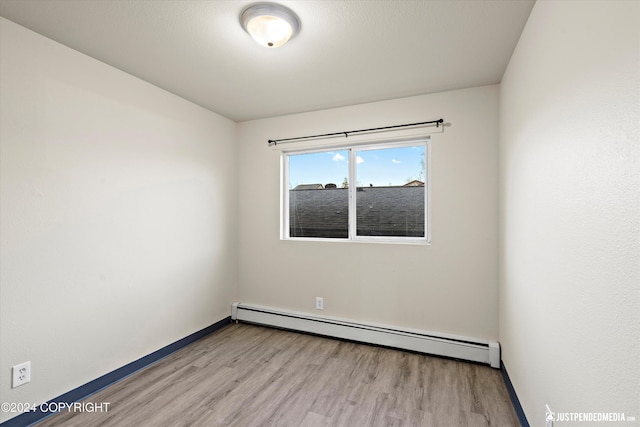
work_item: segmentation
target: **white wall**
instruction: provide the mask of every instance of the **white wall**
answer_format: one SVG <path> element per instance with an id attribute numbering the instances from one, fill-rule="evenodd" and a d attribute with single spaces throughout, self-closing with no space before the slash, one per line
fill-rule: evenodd
<path id="1" fill-rule="evenodd" d="M 640 2 L 594 1 L 590 2 L 537 1 L 501 84 L 500 108 L 500 235 L 500 336 L 504 361 L 531 425 L 544 425 L 545 402 L 556 412 L 623 412 L 640 420 L 640 96 Z"/>
<path id="2" fill-rule="evenodd" d="M 113 68 L 0 18 L 0 122 L 0 181 L 1 185 L 0 236 L 1 265 L 0 282 L 0 402 L 44 402 L 229 316 L 235 280 L 235 156 L 236 124 Z M 32 364 L 32 383 L 11 390 L 10 366 L 29 360 Z M 3 413 L 0 422 L 12 415 Z"/>
<path id="3" fill-rule="evenodd" d="M 483 87 L 245 122 L 239 124 L 239 246 L 238 297 L 243 302 L 315 313 L 315 296 L 324 296 L 325 310 L 320 314 L 481 338 L 496 339 L 498 323 L 497 266 L 497 140 L 498 86 Z M 446 132 L 432 135 L 431 162 L 432 202 L 432 244 L 428 246 L 337 242 L 280 241 L 280 151 L 268 147 L 266 140 L 439 119 L 452 123 Z"/>

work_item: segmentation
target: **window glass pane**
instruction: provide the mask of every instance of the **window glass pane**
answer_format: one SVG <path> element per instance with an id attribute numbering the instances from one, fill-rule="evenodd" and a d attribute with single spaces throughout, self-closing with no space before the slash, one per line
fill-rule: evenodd
<path id="1" fill-rule="evenodd" d="M 356 235 L 364 236 L 425 237 L 425 145 L 406 147 L 360 150 L 356 151 L 356 177 L 357 181 L 356 202 Z"/>
<path id="2" fill-rule="evenodd" d="M 289 229 L 290 237 L 340 238 L 348 238 L 349 220 L 348 203 L 349 150 L 337 150 L 324 152 L 293 155 L 288 155 L 289 167 Z"/>

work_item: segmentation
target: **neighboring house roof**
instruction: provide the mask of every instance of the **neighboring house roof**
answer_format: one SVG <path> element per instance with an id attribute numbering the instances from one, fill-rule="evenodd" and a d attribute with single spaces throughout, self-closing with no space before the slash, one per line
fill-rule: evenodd
<path id="1" fill-rule="evenodd" d="M 297 186 L 292 190 L 311 190 L 322 189 L 325 187 L 321 184 L 302 184 Z"/>
<path id="2" fill-rule="evenodd" d="M 414 186 L 400 187 L 370 187 L 358 188 L 356 195 L 356 210 L 358 235 L 377 236 L 401 236 L 424 237 L 424 187 Z M 320 190 L 291 190 L 289 195 L 290 215 L 290 237 L 348 238 L 348 189 L 337 188 Z"/>
<path id="3" fill-rule="evenodd" d="M 403 185 L 403 186 L 407 187 L 408 186 L 424 186 L 424 182 L 423 182 L 419 180 L 413 180 L 409 182 Z"/>

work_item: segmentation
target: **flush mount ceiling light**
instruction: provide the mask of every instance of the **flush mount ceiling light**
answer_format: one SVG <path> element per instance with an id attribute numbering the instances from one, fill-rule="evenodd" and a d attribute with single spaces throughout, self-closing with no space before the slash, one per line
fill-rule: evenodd
<path id="1" fill-rule="evenodd" d="M 296 35 L 300 28 L 300 21 L 293 11 L 281 5 L 273 3 L 259 3 L 250 6 L 243 11 L 240 18 L 243 28 L 260 44 L 269 48 L 273 48 L 281 46 Z"/>

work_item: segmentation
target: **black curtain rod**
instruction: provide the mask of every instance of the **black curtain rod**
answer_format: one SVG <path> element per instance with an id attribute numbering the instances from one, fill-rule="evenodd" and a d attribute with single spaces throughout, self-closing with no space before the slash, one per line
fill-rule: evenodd
<path id="1" fill-rule="evenodd" d="M 385 130 L 405 127 L 409 127 L 423 125 L 434 125 L 438 128 L 443 123 L 443 119 L 439 119 L 437 120 L 407 124 L 398 125 L 374 128 L 339 132 L 307 136 L 291 138 L 272 140 L 268 140 L 268 146 L 276 145 L 279 143 L 286 143 L 299 140 L 311 139 L 316 138 L 338 136 L 343 135 L 347 138 L 349 134 Z"/>

